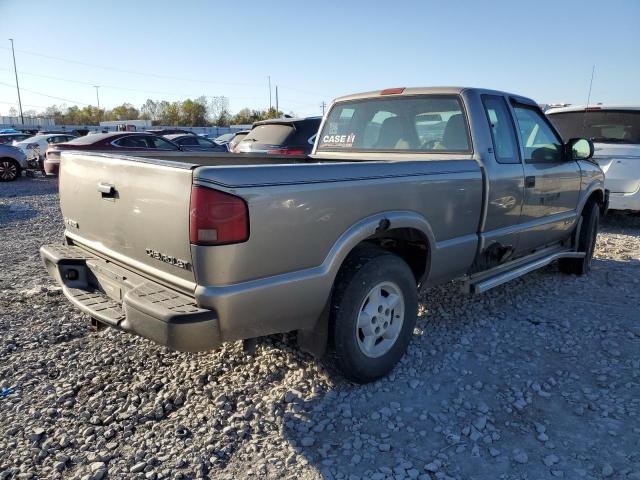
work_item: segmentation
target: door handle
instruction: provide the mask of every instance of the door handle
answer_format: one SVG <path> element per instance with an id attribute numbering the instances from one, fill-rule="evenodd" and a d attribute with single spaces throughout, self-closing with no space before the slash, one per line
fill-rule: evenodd
<path id="1" fill-rule="evenodd" d="M 116 190 L 115 185 L 110 184 L 102 182 L 101 181 L 98 185 L 98 190 L 101 194 L 102 198 L 115 198 Z"/>
<path id="2" fill-rule="evenodd" d="M 525 188 L 531 188 L 535 187 L 536 181 L 536 177 L 534 176 L 526 176 L 525 179 Z"/>

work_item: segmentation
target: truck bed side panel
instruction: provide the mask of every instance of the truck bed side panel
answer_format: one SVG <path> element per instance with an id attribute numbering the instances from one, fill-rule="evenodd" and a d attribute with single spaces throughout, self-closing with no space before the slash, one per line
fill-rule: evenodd
<path id="1" fill-rule="evenodd" d="M 241 196 L 248 202 L 250 215 L 250 238 L 246 243 L 216 247 L 191 247 L 199 285 L 225 285 L 312 268 L 322 264 L 336 240 L 348 229 L 363 218 L 386 211 L 412 211 L 424 217 L 430 225 L 436 242 L 433 255 L 444 255 L 448 247 L 457 252 L 466 251 L 470 254 L 448 258 L 448 269 L 455 274 L 469 267 L 475 255 L 476 235 L 481 211 L 483 186 L 480 168 L 474 160 L 445 161 L 364 162 L 278 166 L 258 166 L 250 168 L 198 168 L 194 175 L 194 182 Z M 441 266 L 443 257 L 438 257 L 436 264 Z M 466 242 L 470 244 L 464 249 L 459 245 Z"/>

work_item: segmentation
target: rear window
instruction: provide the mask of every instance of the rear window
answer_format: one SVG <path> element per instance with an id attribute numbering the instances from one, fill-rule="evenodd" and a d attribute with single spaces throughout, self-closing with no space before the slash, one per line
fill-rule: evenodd
<path id="1" fill-rule="evenodd" d="M 243 140 L 247 135 L 247 133 L 239 133 L 234 135 L 234 137 L 229 143 L 230 148 L 232 148 Z"/>
<path id="2" fill-rule="evenodd" d="M 466 118 L 459 97 L 452 95 L 420 95 L 422 96 L 380 98 L 351 101 L 336 104 L 329 113 L 318 142 L 318 150 L 327 151 L 381 151 L 440 152 L 470 152 L 470 144 Z"/>
<path id="3" fill-rule="evenodd" d="M 252 129 L 249 133 L 242 141 L 252 141 L 260 144 L 277 145 L 283 145 L 289 137 L 295 130 L 292 125 L 272 124 L 268 124 L 264 125 L 258 125 Z"/>
<path id="4" fill-rule="evenodd" d="M 593 111 L 584 111 L 557 113 L 547 115 L 566 141 L 572 138 L 589 138 L 594 141 L 604 143 L 619 143 L 640 144 L 640 111 L 606 110 L 597 110 Z"/>

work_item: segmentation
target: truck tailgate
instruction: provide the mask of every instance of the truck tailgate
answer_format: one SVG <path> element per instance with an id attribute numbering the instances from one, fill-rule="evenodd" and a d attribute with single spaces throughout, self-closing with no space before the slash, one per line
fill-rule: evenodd
<path id="1" fill-rule="evenodd" d="M 189 210 L 193 164 L 157 161 L 97 154 L 64 152 L 59 181 L 60 189 L 60 202 L 66 228 L 66 235 L 76 244 L 87 247 L 102 256 L 152 277 L 160 277 L 162 281 L 186 292 L 192 292 L 195 287 L 195 280 L 191 257 L 189 234 Z"/>

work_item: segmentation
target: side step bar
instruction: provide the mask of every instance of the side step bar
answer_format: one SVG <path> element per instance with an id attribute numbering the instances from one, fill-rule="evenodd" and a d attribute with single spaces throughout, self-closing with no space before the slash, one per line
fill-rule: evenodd
<path id="1" fill-rule="evenodd" d="M 521 259 L 514 261 L 514 265 L 510 269 L 507 265 L 503 265 L 494 269 L 471 276 L 466 279 L 462 289 L 468 293 L 482 293 L 502 284 L 545 266 L 561 258 L 585 258 L 585 252 L 577 252 L 573 250 L 556 251 L 542 255 L 534 255 L 531 260 Z"/>

